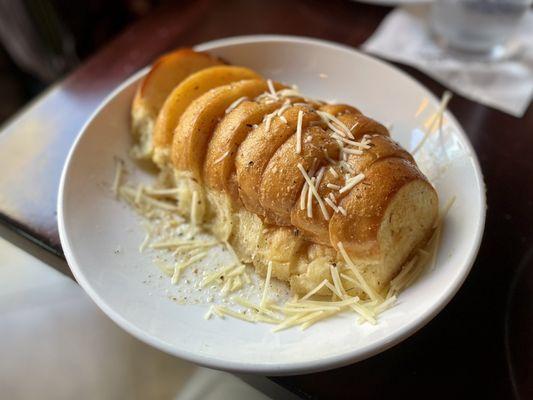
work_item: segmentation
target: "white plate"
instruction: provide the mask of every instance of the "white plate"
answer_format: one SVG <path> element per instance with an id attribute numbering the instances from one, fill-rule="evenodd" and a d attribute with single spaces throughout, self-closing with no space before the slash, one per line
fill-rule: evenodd
<path id="1" fill-rule="evenodd" d="M 423 276 L 416 284 L 401 294 L 398 305 L 385 313 L 376 326 L 355 324 L 353 315 L 342 315 L 304 331 L 295 329 L 272 334 L 268 325 L 248 323 L 231 319 L 205 321 L 203 316 L 208 306 L 193 305 L 181 306 L 169 300 L 165 291 L 174 289 L 158 277 L 158 271 L 147 256 L 137 251 L 144 233 L 134 212 L 114 199 L 109 190 L 114 174 L 114 156 L 126 159 L 131 144 L 129 130 L 129 108 L 138 81 L 146 71 L 141 71 L 116 89 L 98 109 L 83 128 L 70 153 L 63 172 L 59 193 L 58 208 L 59 231 L 65 255 L 78 282 L 109 317 L 138 338 L 166 352 L 212 368 L 274 375 L 302 373 L 333 368 L 358 361 L 389 348 L 421 328 L 445 306 L 460 287 L 474 261 L 483 231 L 485 214 L 485 198 L 483 180 L 476 157 L 462 129 L 450 113 L 446 113 L 444 134 L 432 136 L 421 155 L 424 170 L 433 178 L 443 204 L 454 195 L 457 199 L 447 218 L 436 268 Z M 353 104 L 380 121 L 393 124 L 393 136 L 410 150 L 420 138 L 419 123 L 427 117 L 415 119 L 414 114 L 423 99 L 428 98 L 432 109 L 436 109 L 438 101 L 428 90 L 399 70 L 383 62 L 346 47 L 312 39 L 278 36 L 247 36 L 220 40 L 200 45 L 197 49 L 212 52 L 235 64 L 248 66 L 273 79 L 297 84 L 302 92 L 321 99 L 333 99 Z"/>

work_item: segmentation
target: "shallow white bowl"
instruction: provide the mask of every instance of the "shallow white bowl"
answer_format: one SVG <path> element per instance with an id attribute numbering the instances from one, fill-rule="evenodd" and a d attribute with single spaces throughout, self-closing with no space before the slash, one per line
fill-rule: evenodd
<path id="1" fill-rule="evenodd" d="M 229 319 L 204 321 L 205 305 L 179 305 L 169 300 L 166 290 L 174 289 L 158 277 L 158 271 L 147 256 L 137 251 L 144 234 L 135 213 L 114 199 L 109 189 L 114 176 L 114 156 L 126 159 L 131 142 L 129 131 L 129 108 L 137 83 L 146 71 L 141 71 L 116 89 L 98 109 L 81 131 L 68 157 L 61 180 L 58 204 L 59 229 L 64 253 L 78 282 L 104 312 L 118 324 L 138 338 L 166 352 L 212 368 L 275 375 L 303 373 L 337 367 L 364 359 L 395 345 L 422 327 L 446 305 L 462 284 L 474 261 L 483 232 L 485 215 L 485 192 L 478 161 L 463 131 L 453 116 L 447 112 L 442 134 L 433 134 L 418 156 L 420 164 L 436 186 L 442 204 L 455 195 L 457 200 L 446 218 L 441 247 L 435 268 L 400 295 L 398 305 L 385 312 L 376 326 L 355 324 L 353 314 L 342 315 L 302 331 L 294 329 L 272 334 L 270 326 Z M 220 40 L 200 45 L 197 49 L 212 52 L 233 63 L 250 67 L 273 79 L 297 84 L 302 92 L 310 96 L 353 104 L 380 121 L 393 124 L 392 136 L 408 149 L 412 149 L 421 138 L 420 126 L 439 102 L 427 89 L 399 70 L 383 62 L 343 46 L 316 40 L 279 36 L 247 36 Z M 416 119 L 414 115 L 424 98 L 429 99 L 428 110 Z"/>

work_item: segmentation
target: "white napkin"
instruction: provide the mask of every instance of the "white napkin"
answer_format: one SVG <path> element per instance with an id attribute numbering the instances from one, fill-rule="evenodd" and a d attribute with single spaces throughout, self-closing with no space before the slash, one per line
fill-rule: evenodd
<path id="1" fill-rule="evenodd" d="M 521 46 L 510 59 L 497 62 L 480 62 L 461 60 L 449 55 L 433 42 L 426 27 L 426 16 L 429 9 L 427 6 L 411 6 L 394 9 L 384 20 L 373 35 L 361 47 L 366 51 L 394 61 L 410 65 L 422 71 L 465 97 L 508 113 L 520 118 L 527 109 L 533 93 L 533 12 L 529 11 L 513 38 L 513 43 Z"/>

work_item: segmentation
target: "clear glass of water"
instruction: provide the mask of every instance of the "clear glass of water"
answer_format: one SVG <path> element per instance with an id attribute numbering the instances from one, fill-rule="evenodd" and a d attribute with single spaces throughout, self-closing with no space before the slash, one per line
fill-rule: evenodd
<path id="1" fill-rule="evenodd" d="M 515 29 L 530 7 L 533 0 L 435 0 L 431 8 L 430 21 L 430 28 L 437 42 L 446 48 L 468 55 L 472 55 L 478 58 L 497 59 L 507 56 L 509 52 L 507 45 Z"/>

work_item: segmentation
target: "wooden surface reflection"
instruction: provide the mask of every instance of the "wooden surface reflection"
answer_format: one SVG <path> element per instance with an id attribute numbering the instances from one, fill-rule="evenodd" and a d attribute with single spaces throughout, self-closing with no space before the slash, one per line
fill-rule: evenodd
<path id="1" fill-rule="evenodd" d="M 450 107 L 470 138 L 479 157 L 487 186 L 488 211 L 485 235 L 478 259 L 464 286 L 446 309 L 417 334 L 391 350 L 355 365 L 323 373 L 273 379 L 303 397 L 314 398 L 426 398 L 473 397 L 478 398 L 509 398 L 513 394 L 504 345 L 504 326 L 506 303 L 512 278 L 532 243 L 533 233 L 533 161 L 530 154 L 533 149 L 533 110 L 531 106 L 520 120 L 456 95 Z M 152 13 L 126 30 L 71 75 L 48 91 L 5 126 L 0 136 L 0 213 L 6 223 L 56 252 L 61 253 L 56 224 L 56 196 L 60 173 L 67 153 L 79 129 L 106 95 L 123 80 L 162 52 L 174 47 L 192 45 L 212 39 L 243 34 L 270 33 L 290 34 L 323 38 L 356 47 L 369 37 L 390 9 L 345 1 L 249 1 L 245 0 L 217 1 L 202 0 L 171 5 Z M 397 65 L 420 81 L 438 96 L 445 88 L 415 69 Z M 525 351 L 520 362 L 532 365 L 531 352 Z M 525 393 L 530 394 L 532 379 L 526 380 Z M 521 318 L 531 318 L 530 312 Z"/>

